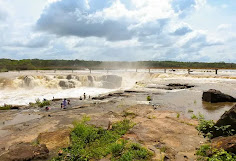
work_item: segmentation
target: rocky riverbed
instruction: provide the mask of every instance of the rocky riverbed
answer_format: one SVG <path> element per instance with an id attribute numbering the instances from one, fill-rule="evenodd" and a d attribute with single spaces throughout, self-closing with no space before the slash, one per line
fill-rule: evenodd
<path id="1" fill-rule="evenodd" d="M 121 138 L 139 143 L 154 153 L 153 160 L 159 160 L 165 158 L 165 160 L 181 161 L 188 160 L 195 160 L 196 149 L 202 144 L 207 141 L 196 129 L 198 122 L 197 120 L 191 119 L 191 115 L 201 112 L 208 119 L 218 120 L 225 110 L 229 109 L 236 103 L 217 103 L 213 104 L 202 101 L 202 91 L 217 87 L 220 90 L 235 97 L 235 92 L 228 90 L 234 88 L 235 80 L 228 81 L 228 84 L 221 80 L 216 84 L 212 82 L 199 82 L 199 80 L 188 80 L 170 79 L 152 79 L 152 81 L 138 81 L 131 90 L 119 90 L 106 94 L 100 95 L 82 100 L 78 98 L 69 98 L 70 104 L 67 109 L 61 109 L 61 105 L 62 99 L 51 100 L 48 112 L 43 108 L 28 106 L 23 106 L 17 110 L 0 111 L 0 158 L 4 161 L 17 160 L 50 160 L 53 156 L 58 155 L 58 150 L 63 147 L 67 147 L 70 142 L 70 131 L 73 126 L 73 122 L 77 120 L 81 120 L 84 116 L 88 116 L 92 119 L 87 123 L 107 129 L 114 123 L 128 118 L 136 125 Z M 148 96 L 150 96 L 150 100 L 146 101 Z"/>

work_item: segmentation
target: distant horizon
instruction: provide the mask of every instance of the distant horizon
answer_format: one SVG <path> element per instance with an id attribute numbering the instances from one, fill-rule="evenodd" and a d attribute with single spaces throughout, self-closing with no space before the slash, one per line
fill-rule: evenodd
<path id="1" fill-rule="evenodd" d="M 230 0 L 225 1 L 219 0 L 124 0 L 39 0 L 35 1 L 23 0 L 0 0 L 0 57 L 11 59 L 32 59 L 36 58 L 45 59 L 65 59 L 72 60 L 79 59 L 99 61 L 149 61 L 147 60 L 162 61 L 199 62 L 223 62 L 236 63 L 236 9 L 236 0 Z"/>
<path id="2" fill-rule="evenodd" d="M 193 61 L 183 61 L 167 60 L 144 60 L 130 61 L 126 60 L 128 61 L 116 60 L 91 60 L 75 59 L 43 59 L 37 58 L 29 59 L 25 58 L 27 59 L 14 59 L 4 58 L 0 58 L 0 60 L 4 59 L 11 60 L 15 60 L 19 61 L 22 60 L 57 60 L 72 61 L 78 60 L 79 61 L 92 61 L 97 62 L 95 61 L 100 62 L 177 62 L 192 63 L 221 63 L 232 64 L 236 64 L 236 62 L 226 62 L 222 61 L 214 62 L 209 62 Z"/>

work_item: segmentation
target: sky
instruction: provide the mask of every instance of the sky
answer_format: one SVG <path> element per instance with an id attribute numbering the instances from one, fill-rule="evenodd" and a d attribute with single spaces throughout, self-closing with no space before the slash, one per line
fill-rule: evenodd
<path id="1" fill-rule="evenodd" d="M 162 61 L 166 60 L 175 61 L 224 62 L 236 63 L 236 0 L 0 0 L 0 58 L 19 59 L 71 59 L 113 61 L 132 61 L 151 60 Z"/>

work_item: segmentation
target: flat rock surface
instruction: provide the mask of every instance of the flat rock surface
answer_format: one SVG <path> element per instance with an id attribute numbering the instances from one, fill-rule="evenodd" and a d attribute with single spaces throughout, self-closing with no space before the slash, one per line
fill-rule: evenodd
<path id="1" fill-rule="evenodd" d="M 65 148 L 69 146 L 70 142 L 70 134 L 71 130 L 69 129 L 59 129 L 61 130 L 57 130 L 52 132 L 48 132 L 40 133 L 37 139 L 37 140 L 39 143 L 40 144 L 45 144 L 49 150 L 59 148 Z"/>
<path id="2" fill-rule="evenodd" d="M 195 156 L 194 156 L 196 148 L 200 146 L 205 140 L 202 136 L 198 135 L 198 131 L 195 129 L 195 125 L 197 125 L 197 121 L 191 120 L 185 118 L 179 117 L 181 118 L 176 118 L 176 113 L 174 112 L 153 110 L 152 106 L 142 105 L 132 106 L 130 110 L 138 115 L 132 120 L 137 124 L 129 133 L 124 136 L 124 138 L 132 140 L 143 143 L 145 145 L 150 146 L 150 145 L 154 146 L 158 149 L 164 149 L 167 157 L 172 160 L 177 160 L 175 159 L 181 160 L 181 155 L 183 161 L 187 158 L 191 160 L 195 159 Z"/>
<path id="3" fill-rule="evenodd" d="M 47 145 L 33 145 L 30 143 L 21 143 L 14 146 L 10 147 L 9 151 L 5 154 L 1 156 L 1 160 L 4 161 L 26 161 L 37 160 L 42 159 L 43 160 L 47 159 L 49 155 L 49 151 L 46 146 Z"/>

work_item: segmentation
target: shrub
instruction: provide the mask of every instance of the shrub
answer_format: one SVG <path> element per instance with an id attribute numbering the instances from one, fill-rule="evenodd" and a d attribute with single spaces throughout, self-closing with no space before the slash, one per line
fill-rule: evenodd
<path id="1" fill-rule="evenodd" d="M 35 105 L 39 107 L 49 106 L 50 105 L 50 101 L 48 100 L 39 101 L 41 100 L 39 99 L 34 100 L 37 102 L 35 103 L 30 103 L 31 106 L 35 106 Z"/>
<path id="2" fill-rule="evenodd" d="M 176 117 L 179 118 L 180 116 L 180 114 L 178 112 Z"/>
<path id="3" fill-rule="evenodd" d="M 236 159 L 236 155 L 232 153 L 229 153 L 222 149 L 218 150 L 219 149 L 212 149 L 210 145 L 206 144 L 207 145 L 203 145 L 197 150 L 196 155 L 198 156 L 198 160 L 215 161 L 235 161 Z"/>
<path id="4" fill-rule="evenodd" d="M 190 109 L 189 108 L 188 113 L 192 113 L 194 111 Z"/>
<path id="5" fill-rule="evenodd" d="M 101 128 L 97 128 L 91 125 L 87 125 L 86 123 L 89 119 L 89 118 L 85 116 L 82 121 L 74 123 L 74 128 L 71 133 L 71 139 L 72 143 L 71 143 L 70 147 L 63 149 L 63 151 L 62 155 L 57 157 L 52 160 L 54 161 L 59 160 L 63 160 L 63 158 L 67 156 L 66 155 L 70 154 L 70 156 L 69 160 L 73 161 L 82 160 L 89 160 L 93 159 L 98 160 L 112 153 L 114 157 L 116 157 L 123 154 L 124 148 L 126 144 L 126 142 L 125 141 L 120 144 L 116 143 L 119 138 L 124 134 L 133 126 L 131 122 L 129 120 L 125 120 L 118 122 L 114 124 L 113 125 L 111 130 L 106 130 Z"/>
<path id="6" fill-rule="evenodd" d="M 128 117 L 131 116 L 129 117 L 134 118 L 138 115 L 133 112 L 125 111 L 123 111 L 123 117 Z"/>
<path id="7" fill-rule="evenodd" d="M 191 119 L 196 119 L 201 120 L 205 118 L 204 115 L 199 112 L 198 115 L 198 116 L 194 114 L 192 114 Z"/>
<path id="8" fill-rule="evenodd" d="M 233 129 L 232 130 L 231 125 L 227 125 L 218 127 L 219 126 L 214 126 L 215 124 L 216 123 L 212 120 L 208 120 L 200 119 L 199 122 L 198 126 L 196 128 L 198 131 L 202 133 L 204 137 L 206 137 L 210 138 L 214 137 L 215 133 L 221 134 L 219 135 L 222 136 L 230 136 L 234 135 L 235 131 L 235 129 Z"/>
<path id="9" fill-rule="evenodd" d="M 207 120 L 201 119 L 199 122 L 198 126 L 196 128 L 199 132 L 203 133 L 204 137 L 206 137 L 206 136 L 210 138 L 212 137 L 212 136 L 211 132 L 212 134 L 212 129 L 214 125 L 215 124 L 213 120 Z"/>
<path id="10" fill-rule="evenodd" d="M 12 107 L 12 105 L 7 105 L 5 104 L 4 106 L 0 106 L 0 110 L 10 110 Z"/>
<path id="11" fill-rule="evenodd" d="M 194 114 L 192 114 L 191 119 L 197 119 L 197 116 Z"/>
<path id="12" fill-rule="evenodd" d="M 231 125 L 227 125 L 223 126 L 219 126 L 221 127 L 215 126 L 214 125 L 214 129 L 217 131 L 218 131 L 219 134 L 220 132 L 221 136 L 230 136 L 234 135 L 235 131 L 235 129 L 231 128 Z"/>
<path id="13" fill-rule="evenodd" d="M 115 160 L 124 161 L 141 160 L 145 161 L 146 160 L 150 160 L 150 159 L 153 154 L 145 148 L 140 145 L 141 144 L 133 143 L 129 143 L 131 144 L 126 144 L 126 146 L 124 146 L 123 151 L 119 153 L 122 155 L 116 157 L 115 158 L 113 153 L 113 157 L 112 160 L 115 161 Z"/>
<path id="14" fill-rule="evenodd" d="M 152 101 L 151 96 L 147 96 L 147 101 Z"/>
<path id="15" fill-rule="evenodd" d="M 199 146 L 201 147 L 197 150 L 196 155 L 205 157 L 208 156 L 208 155 L 211 150 L 211 146 L 207 144 L 201 146 Z"/>
<path id="16" fill-rule="evenodd" d="M 127 144 L 127 141 L 123 140 L 122 141 L 121 143 L 116 143 L 112 146 L 111 150 L 113 157 L 117 157 L 121 155 L 124 149 L 126 144 Z"/>

